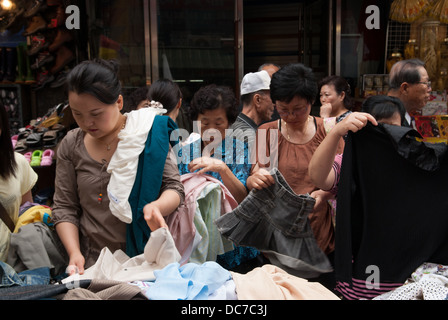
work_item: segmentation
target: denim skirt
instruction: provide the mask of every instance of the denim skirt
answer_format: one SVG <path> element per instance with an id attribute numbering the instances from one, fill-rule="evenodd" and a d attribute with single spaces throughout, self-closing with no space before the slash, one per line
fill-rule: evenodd
<path id="1" fill-rule="evenodd" d="M 275 184 L 261 190 L 253 189 L 243 201 L 232 211 L 215 220 L 218 229 L 223 236 L 239 246 L 248 246 L 256 248 L 267 256 L 272 264 L 277 266 L 293 275 L 305 278 L 314 278 L 323 273 L 332 272 L 332 267 L 326 255 L 319 247 L 316 241 L 307 216 L 313 211 L 315 199 L 308 194 L 295 194 L 278 169 L 274 168 L 271 172 L 275 180 Z"/>

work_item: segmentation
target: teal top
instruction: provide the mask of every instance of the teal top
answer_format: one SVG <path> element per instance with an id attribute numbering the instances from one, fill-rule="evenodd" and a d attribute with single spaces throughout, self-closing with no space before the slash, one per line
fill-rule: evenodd
<path id="1" fill-rule="evenodd" d="M 158 115 L 154 119 L 152 127 L 148 135 L 144 150 L 139 157 L 137 172 L 134 184 L 128 200 L 132 210 L 132 223 L 127 225 L 126 254 L 131 257 L 144 253 L 144 248 L 150 236 L 151 231 L 144 218 L 143 211 L 143 207 L 147 204 L 157 199 L 161 189 L 163 172 L 169 149 L 170 142 L 173 147 L 176 141 L 170 141 L 171 132 L 177 128 L 176 124 L 170 117 Z"/>

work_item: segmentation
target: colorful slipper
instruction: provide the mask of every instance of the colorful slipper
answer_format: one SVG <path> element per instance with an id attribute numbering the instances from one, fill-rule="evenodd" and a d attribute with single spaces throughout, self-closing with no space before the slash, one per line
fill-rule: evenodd
<path id="1" fill-rule="evenodd" d="M 13 148 L 14 150 L 17 143 L 18 139 L 18 135 L 13 135 L 11 138 L 12 146 L 13 144 Z"/>
<path id="2" fill-rule="evenodd" d="M 42 155 L 42 150 L 36 150 L 32 153 L 30 165 L 33 166 L 40 166 Z"/>
<path id="3" fill-rule="evenodd" d="M 25 159 L 30 163 L 31 160 L 32 152 L 28 152 L 24 154 Z"/>
<path id="4" fill-rule="evenodd" d="M 42 166 L 51 166 L 53 161 L 54 151 L 51 149 L 47 149 L 43 152 L 42 157 L 40 164 Z"/>

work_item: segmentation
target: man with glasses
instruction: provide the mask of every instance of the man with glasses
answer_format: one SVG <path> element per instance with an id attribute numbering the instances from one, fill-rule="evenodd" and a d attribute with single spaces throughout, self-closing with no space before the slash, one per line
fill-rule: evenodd
<path id="1" fill-rule="evenodd" d="M 431 83 L 426 69 L 425 69 L 423 61 L 416 59 L 409 59 L 396 62 L 391 69 L 389 76 L 389 85 L 390 89 L 388 95 L 399 98 L 402 102 L 406 110 L 406 113 L 402 125 L 415 128 L 411 115 L 415 112 L 421 110 L 429 100 L 431 89 Z"/>

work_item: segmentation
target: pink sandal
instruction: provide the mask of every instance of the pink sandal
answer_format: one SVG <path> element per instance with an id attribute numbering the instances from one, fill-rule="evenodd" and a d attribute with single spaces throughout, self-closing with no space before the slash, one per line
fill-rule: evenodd
<path id="1" fill-rule="evenodd" d="M 32 152 L 28 152 L 24 154 L 25 159 L 29 162 L 31 162 L 31 160 Z"/>
<path id="2" fill-rule="evenodd" d="M 11 141 L 13 146 L 13 150 L 15 149 L 18 139 L 18 135 L 14 135 L 11 137 Z"/>
<path id="3" fill-rule="evenodd" d="M 46 149 L 43 153 L 40 165 L 43 166 L 51 166 L 53 161 L 54 151 L 51 149 Z"/>

